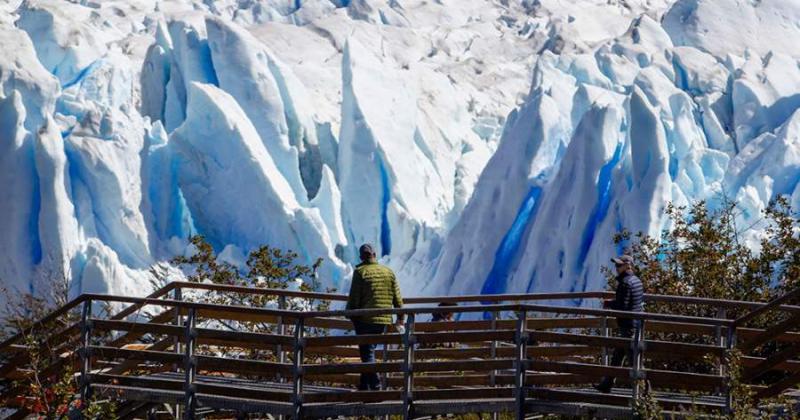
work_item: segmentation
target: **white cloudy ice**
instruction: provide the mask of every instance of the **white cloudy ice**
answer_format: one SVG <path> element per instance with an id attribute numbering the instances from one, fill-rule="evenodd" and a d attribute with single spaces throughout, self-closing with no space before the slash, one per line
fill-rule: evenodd
<path id="1" fill-rule="evenodd" d="M 324 257 L 320 278 L 324 285 L 346 289 L 359 244 L 369 241 L 398 273 L 406 294 L 444 294 L 598 290 L 606 283 L 598 271 L 617 250 L 610 240 L 622 228 L 658 234 L 664 226 L 664 205 L 733 197 L 752 219 L 777 195 L 786 195 L 800 208 L 800 2 L 780 0 L 315 0 L 0 0 L 0 250 L 0 280 L 13 291 L 45 293 L 55 278 L 67 278 L 73 294 L 92 291 L 139 296 L 150 291 L 148 268 L 187 251 L 187 236 L 202 233 L 224 257 L 235 261 L 262 243 L 296 250 L 306 264 Z"/>

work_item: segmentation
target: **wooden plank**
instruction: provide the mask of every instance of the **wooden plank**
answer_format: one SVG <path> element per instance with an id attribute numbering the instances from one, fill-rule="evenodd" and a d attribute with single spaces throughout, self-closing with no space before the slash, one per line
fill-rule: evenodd
<path id="1" fill-rule="evenodd" d="M 734 324 L 737 326 L 741 326 L 753 319 L 769 311 L 777 308 L 781 305 L 786 303 L 800 296 L 800 288 L 797 288 L 781 296 L 774 299 L 768 303 L 736 319 Z M 795 316 L 791 317 L 795 319 Z"/>
<path id="2" fill-rule="evenodd" d="M 345 330 L 345 331 L 354 329 L 352 322 L 348 320 L 329 317 L 310 317 L 305 319 L 305 325 L 308 327 L 341 330 Z"/>
<path id="3" fill-rule="evenodd" d="M 305 374 L 312 375 L 322 375 L 375 372 L 379 373 L 384 372 L 402 372 L 403 364 L 399 362 L 376 362 L 374 363 L 344 363 L 320 365 L 312 364 L 307 364 L 302 367 Z M 513 367 L 513 359 L 496 359 L 494 360 L 464 361 L 452 361 L 418 362 L 414 364 L 414 372 L 466 371 L 487 371 L 499 369 L 509 369 Z"/>
<path id="4" fill-rule="evenodd" d="M 126 344 L 131 343 L 142 337 L 142 334 L 137 331 L 127 331 L 127 333 L 121 336 L 116 338 L 106 345 L 110 347 L 121 347 Z M 174 312 L 171 309 L 158 314 L 147 321 L 148 324 L 164 324 L 173 320 L 174 316 Z"/>
<path id="5" fill-rule="evenodd" d="M 275 375 L 279 374 L 287 376 L 292 374 L 292 364 L 271 362 L 256 360 L 238 359 L 200 355 L 196 356 L 198 365 L 198 371 L 237 373 L 243 374 L 264 375 Z"/>
<path id="6" fill-rule="evenodd" d="M 509 387 L 500 387 L 490 388 L 474 388 L 452 389 L 424 390 L 415 390 L 414 395 L 415 401 L 436 400 L 457 400 L 461 401 L 465 400 L 509 398 L 513 396 L 513 388 Z"/>
<path id="7" fill-rule="evenodd" d="M 594 336 L 582 334 L 577 334 L 539 331 L 532 331 L 528 333 L 530 339 L 534 342 L 577 344 L 599 346 L 625 348 L 630 346 L 631 340 L 627 338 L 613 337 Z"/>
<path id="8" fill-rule="evenodd" d="M 533 387 L 528 389 L 527 396 L 533 398 L 544 400 L 570 402 L 576 402 L 592 404 L 597 404 L 621 406 L 625 406 L 629 405 L 630 399 L 628 396 L 609 394 L 594 393 L 556 389 Z"/>
<path id="9" fill-rule="evenodd" d="M 497 340 L 514 340 L 514 330 L 485 330 L 481 331 L 453 332 L 414 334 L 418 343 L 423 344 L 452 343 L 481 342 Z"/>
<path id="10" fill-rule="evenodd" d="M 274 314 L 253 312 L 253 313 L 234 311 L 229 311 L 222 309 L 208 309 L 201 309 L 197 311 L 197 317 L 201 319 L 222 320 L 231 320 L 243 322 L 265 323 L 270 324 L 276 324 L 279 316 Z M 185 316 L 188 312 L 188 308 L 181 308 L 180 313 Z M 283 318 L 288 321 L 287 317 Z"/>
<path id="11" fill-rule="evenodd" d="M 359 351 L 357 347 L 339 346 L 332 346 L 330 347 L 320 347 L 308 348 L 306 352 L 305 352 L 307 356 L 327 356 L 349 358 L 358 358 L 360 355 Z M 376 359 L 382 359 L 382 350 L 376 350 Z"/>
<path id="12" fill-rule="evenodd" d="M 149 361 L 163 363 L 182 363 L 183 359 L 182 355 L 170 352 L 146 350 L 133 350 L 102 346 L 89 346 L 93 357 L 111 359 L 127 359 L 143 361 Z"/>
<path id="13" fill-rule="evenodd" d="M 514 365 L 514 359 L 494 359 L 492 360 L 457 361 L 418 362 L 414 364 L 414 369 L 415 373 L 420 372 L 464 371 L 486 371 L 506 369 L 512 369 Z"/>
<path id="14" fill-rule="evenodd" d="M 792 360 L 790 361 L 784 361 L 774 366 L 774 369 L 779 370 L 790 372 L 800 372 L 800 361 L 796 360 Z M 755 357 L 746 356 L 741 358 L 741 362 L 743 367 L 748 368 L 754 368 L 764 361 L 766 359 Z"/>
<path id="15" fill-rule="evenodd" d="M 371 335 L 345 336 L 333 336 L 311 337 L 305 339 L 307 348 L 313 348 L 365 344 L 399 344 L 401 340 L 401 335 L 397 334 L 375 334 Z"/>
<path id="16" fill-rule="evenodd" d="M 800 325 L 800 313 L 798 313 L 777 324 L 772 326 L 766 330 L 748 340 L 743 344 L 738 347 L 744 352 L 748 352 L 786 333 L 789 329 Z"/>
<path id="17" fill-rule="evenodd" d="M 483 347 L 459 347 L 455 348 L 451 347 L 442 347 L 440 348 L 425 348 L 415 349 L 415 360 L 429 360 L 433 359 L 440 360 L 480 358 L 486 358 L 489 354 L 488 349 Z M 403 350 L 388 350 L 386 360 L 400 360 L 403 356 Z M 376 351 L 376 358 L 384 360 L 384 351 L 380 349 Z M 356 348 L 356 353 L 353 357 L 358 357 Z"/>
<path id="18" fill-rule="evenodd" d="M 230 347 L 261 348 L 265 348 L 274 349 L 274 345 L 280 345 L 289 350 L 294 349 L 294 340 L 292 337 L 273 334 L 233 331 L 228 331 L 213 329 L 197 328 L 198 336 L 201 343 L 205 340 L 209 342 L 213 341 L 218 345 L 225 345 Z"/>
<path id="19" fill-rule="evenodd" d="M 667 387 L 673 389 L 711 391 L 724 387 L 726 379 L 722 376 L 681 372 L 676 372 L 659 370 L 645 369 L 644 372 L 653 387 Z"/>
<path id="20" fill-rule="evenodd" d="M 538 360 L 528 360 L 526 363 L 526 369 L 541 372 L 551 372 L 576 374 L 593 377 L 611 376 L 621 378 L 627 378 L 630 374 L 630 368 L 626 367 L 619 367 L 580 363 L 568 362 L 562 362 Z"/>
<path id="21" fill-rule="evenodd" d="M 374 372 L 378 373 L 387 372 L 401 372 L 403 364 L 399 362 L 376 362 L 372 363 L 343 363 L 319 365 L 313 364 L 307 364 L 303 365 L 303 373 L 310 375 L 327 375 L 336 374 L 359 373 L 367 373 Z"/>
<path id="22" fill-rule="evenodd" d="M 618 337 L 608 337 L 579 334 L 533 331 L 528 334 L 532 340 L 554 343 L 583 344 L 584 345 L 602 347 L 625 348 L 630 346 L 630 339 Z M 645 340 L 647 353 L 659 353 L 677 356 L 697 356 L 701 357 L 709 354 L 720 357 L 724 354 L 724 349 L 720 347 L 707 345 L 679 343 L 653 340 Z"/>
<path id="23" fill-rule="evenodd" d="M 738 338 L 745 342 L 750 341 L 756 339 L 759 335 L 763 334 L 766 330 L 762 329 L 748 328 L 740 328 L 736 330 Z M 792 332 L 784 332 L 779 335 L 773 338 L 777 341 L 785 343 L 800 343 L 800 333 Z"/>
<path id="24" fill-rule="evenodd" d="M 415 377 L 415 385 L 423 387 L 450 388 L 458 386 L 491 386 L 490 379 L 487 375 L 476 374 L 478 375 L 449 375 L 421 376 Z M 526 374 L 526 383 L 533 385 L 578 385 L 591 384 L 595 382 L 597 378 L 579 375 L 555 373 Z M 514 385 L 514 379 L 513 375 L 507 374 L 498 374 L 495 378 L 497 385 L 510 386 Z M 402 386 L 401 378 L 392 378 L 387 379 L 390 386 Z"/>
<path id="25" fill-rule="evenodd" d="M 724 386 L 724 378 L 720 376 L 658 370 L 644 369 L 644 373 L 653 386 L 662 387 L 669 387 L 677 389 L 702 390 L 712 390 Z M 591 364 L 568 362 L 556 362 L 536 360 L 527 361 L 528 369 L 542 371 L 578 374 L 597 378 L 605 376 L 611 376 L 619 378 L 628 378 L 630 373 L 630 367 L 616 367 Z"/>
<path id="26" fill-rule="evenodd" d="M 369 391 L 347 392 L 311 393 L 304 393 L 303 397 L 304 403 L 349 403 L 356 402 L 369 403 L 390 400 L 400 400 L 402 392 L 398 390 L 384 390 L 382 391 Z"/>
<path id="27" fill-rule="evenodd" d="M 154 323 L 145 323 L 114 320 L 92 319 L 93 328 L 100 331 L 119 331 L 134 332 L 140 335 L 148 334 L 165 335 L 176 337 L 182 337 L 185 333 L 185 329 L 179 326 Z"/>
<path id="28" fill-rule="evenodd" d="M 705 336 L 713 336 L 715 333 L 715 327 L 713 326 L 677 322 L 655 321 L 648 321 L 646 324 L 646 330 L 652 332 L 670 333 L 691 334 Z M 613 319 L 608 321 L 611 328 L 617 328 L 616 320 Z M 723 335 L 727 329 L 723 327 Z"/>
<path id="29" fill-rule="evenodd" d="M 183 389 L 184 383 L 182 380 L 150 377 L 134 376 L 118 375 L 99 373 L 91 374 L 92 382 L 100 384 L 108 384 L 154 389 L 172 390 L 179 391 Z"/>
<path id="30" fill-rule="evenodd" d="M 582 318 L 528 318 L 527 323 L 528 329 L 576 328 L 598 328 L 601 318 L 593 317 L 584 317 Z M 492 321 L 488 320 L 474 320 L 470 321 L 426 322 L 417 323 L 415 329 L 419 332 L 445 332 L 460 331 L 491 330 Z M 514 330 L 516 320 L 496 320 L 496 329 L 501 330 Z"/>
<path id="31" fill-rule="evenodd" d="M 762 399 L 771 398 L 779 395 L 788 389 L 800 383 L 800 372 L 796 372 L 765 388 L 760 390 L 756 393 L 755 398 L 757 401 Z"/>
<path id="32" fill-rule="evenodd" d="M 800 354 L 800 345 L 796 344 L 787 347 L 780 351 L 771 355 L 756 365 L 746 369 L 743 376 L 743 381 L 750 381 L 765 373 L 783 363 L 786 362 Z"/>
<path id="33" fill-rule="evenodd" d="M 645 357 L 652 353 L 666 354 L 679 358 L 689 359 L 689 356 L 703 357 L 707 355 L 718 357 L 723 357 L 725 353 L 725 349 L 723 347 L 708 345 L 649 340 L 645 340 Z"/>
<path id="34" fill-rule="evenodd" d="M 587 404 L 602 405 L 627 406 L 630 404 L 630 396 L 622 394 L 605 394 L 592 391 L 556 389 L 544 388 L 533 388 L 528 391 L 529 396 L 535 398 L 553 401 L 574 402 Z M 681 407 L 686 410 L 692 404 L 691 400 L 687 401 L 682 401 L 676 400 L 666 397 L 657 398 L 661 406 L 666 409 L 675 409 Z M 698 400 L 694 402 L 694 406 L 702 410 L 710 410 L 717 411 L 723 409 L 724 405 L 717 403 L 706 401 Z"/>

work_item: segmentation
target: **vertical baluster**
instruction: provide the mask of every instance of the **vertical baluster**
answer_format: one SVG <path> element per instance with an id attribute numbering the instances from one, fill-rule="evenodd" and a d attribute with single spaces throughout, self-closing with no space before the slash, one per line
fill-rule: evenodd
<path id="1" fill-rule="evenodd" d="M 722 332 L 722 325 L 716 325 L 715 328 L 715 344 L 719 347 L 726 348 L 726 336 Z M 717 360 L 717 369 L 718 375 L 725 375 L 725 365 L 723 360 Z M 718 308 L 717 313 L 717 319 L 726 319 L 726 308 Z"/>
<path id="2" fill-rule="evenodd" d="M 381 359 L 385 364 L 389 359 L 388 355 L 389 349 L 389 343 L 383 343 L 382 347 L 383 351 Z M 388 389 L 388 372 L 382 372 L 380 376 L 381 384 L 381 389 Z M 388 420 L 389 416 L 385 415 L 386 419 Z"/>
<path id="3" fill-rule="evenodd" d="M 382 372 L 380 377 L 381 381 L 381 389 L 385 390 L 388 389 L 388 372 Z M 389 344 L 387 343 L 383 343 L 383 351 L 382 360 L 384 363 L 388 362 L 388 358 Z M 390 416 L 391 415 L 387 414 L 384 416 L 384 420 L 390 420 Z"/>
<path id="4" fill-rule="evenodd" d="M 731 414 L 733 410 L 733 394 L 730 386 L 732 371 L 730 366 L 725 363 L 726 367 L 724 373 L 726 377 L 725 407 L 726 413 Z M 728 325 L 727 334 L 725 345 L 728 356 L 733 351 L 736 345 L 737 337 L 736 325 L 732 323 Z"/>
<path id="5" fill-rule="evenodd" d="M 413 366 L 415 339 L 414 334 L 415 314 L 411 313 L 406 324 L 406 329 L 403 336 L 404 356 L 403 372 L 404 376 L 403 401 L 403 420 L 409 420 L 412 418 L 413 404 Z"/>
<path id="6" fill-rule="evenodd" d="M 610 336 L 609 319 L 606 315 L 601 318 L 601 325 L 600 330 L 601 336 L 607 338 Z M 610 362 L 608 347 L 603 346 L 601 356 L 601 365 L 608 366 Z"/>
<path id="7" fill-rule="evenodd" d="M 197 334 L 196 327 L 196 308 L 189 308 L 185 323 L 185 335 L 184 366 L 185 374 L 184 391 L 185 395 L 184 400 L 185 406 L 184 419 L 190 420 L 195 418 L 196 404 L 196 395 L 195 379 L 197 367 L 197 360 L 195 355 Z"/>
<path id="8" fill-rule="evenodd" d="M 179 327 L 183 325 L 180 307 L 176 306 L 174 309 L 174 325 Z M 173 339 L 173 346 L 175 354 L 180 354 L 182 353 L 180 337 L 176 336 Z M 173 293 L 174 300 L 178 301 L 182 301 L 182 287 L 176 287 Z M 181 416 L 180 409 L 180 404 L 176 403 L 173 408 L 174 418 L 179 419 Z M 177 362 L 174 367 L 176 374 L 180 372 L 180 366 Z"/>
<path id="9" fill-rule="evenodd" d="M 497 352 L 498 340 L 492 340 L 490 346 L 490 359 L 494 361 L 497 357 Z M 491 331 L 495 332 L 497 328 L 498 312 L 496 311 L 492 311 L 491 327 Z M 495 387 L 496 385 L 496 379 L 497 371 L 493 369 L 490 373 L 490 386 Z M 498 414 L 496 411 L 492 413 L 492 420 L 498 420 Z"/>
<path id="10" fill-rule="evenodd" d="M 303 365 L 305 341 L 304 338 L 304 317 L 298 317 L 295 325 L 294 340 L 293 384 L 293 419 L 298 420 L 302 418 L 303 390 Z"/>
<path id="11" fill-rule="evenodd" d="M 281 344 L 276 344 L 276 360 L 282 364 L 286 362 L 286 359 L 283 347 Z M 285 321 L 283 316 L 279 316 L 277 322 L 277 334 L 282 336 L 286 334 L 286 330 Z M 286 296 L 282 295 L 278 297 L 278 308 L 281 310 L 287 310 L 287 305 Z M 277 381 L 281 383 L 285 382 L 285 378 L 279 373 L 275 376 L 277 376 Z M 278 415 L 276 420 L 284 420 L 284 415 Z"/>
<path id="12" fill-rule="evenodd" d="M 640 320 L 639 326 L 634 328 L 633 335 L 631 342 L 631 348 L 632 354 L 631 361 L 632 369 L 630 377 L 631 377 L 633 383 L 632 392 L 632 404 L 638 399 L 641 391 L 639 380 L 644 379 L 643 368 L 644 336 L 644 325 L 643 320 Z"/>
<path id="13" fill-rule="evenodd" d="M 91 324 L 92 301 L 88 298 L 83 304 L 81 316 L 81 347 L 80 354 L 81 368 L 80 395 L 81 401 L 85 404 L 91 396 L 91 354 L 90 347 L 92 323 Z"/>
<path id="14" fill-rule="evenodd" d="M 527 352 L 527 344 L 528 338 L 526 330 L 526 322 L 527 314 L 525 310 L 520 310 L 518 316 L 515 338 L 516 352 L 515 369 L 516 367 L 515 378 L 516 420 L 524 420 L 525 416 L 525 382 L 526 368 L 525 363 Z"/>

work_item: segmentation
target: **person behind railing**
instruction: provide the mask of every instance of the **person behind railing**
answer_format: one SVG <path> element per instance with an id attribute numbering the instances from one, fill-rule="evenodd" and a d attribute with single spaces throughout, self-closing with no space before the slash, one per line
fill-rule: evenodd
<path id="1" fill-rule="evenodd" d="M 382 309 L 401 308 L 403 304 L 399 286 L 394 273 L 391 269 L 378 263 L 374 249 L 371 244 L 363 244 L 359 249 L 361 263 L 354 269 L 346 310 L 367 309 Z M 392 323 L 392 314 L 386 314 L 366 317 L 355 317 L 350 319 L 353 323 L 356 335 L 383 334 Z M 359 390 L 380 390 L 380 382 L 377 372 L 361 373 Z M 361 361 L 365 363 L 375 363 L 375 344 L 359 344 L 359 350 Z M 405 318 L 401 313 L 394 324 L 396 330 L 402 331 Z"/>
<path id="2" fill-rule="evenodd" d="M 435 312 L 431 314 L 431 322 L 452 322 L 454 319 L 454 312 Z M 447 343 L 432 343 L 421 345 L 420 348 L 451 348 L 455 347 L 455 343 L 445 342 Z M 454 302 L 448 302 L 440 302 L 437 306 L 441 308 L 452 307 L 456 307 L 459 305 Z"/>
<path id="3" fill-rule="evenodd" d="M 431 322 L 449 322 L 454 320 L 454 316 L 453 312 L 436 312 L 431 314 Z M 459 305 L 454 302 L 440 302 L 437 306 L 442 308 L 447 307 L 455 307 Z"/>
<path id="4" fill-rule="evenodd" d="M 642 282 L 634 273 L 634 260 L 629 254 L 610 259 L 615 265 L 617 276 L 616 294 L 614 299 L 604 301 L 603 307 L 607 309 L 635 312 L 642 312 L 644 304 L 644 288 Z M 641 332 L 641 320 L 622 317 L 617 317 L 618 335 L 625 338 L 632 338 Z M 622 366 L 626 359 L 630 362 L 631 356 L 630 347 L 622 348 L 614 348 L 610 366 Z M 599 392 L 609 393 L 615 384 L 615 377 L 607 376 L 595 387 Z"/>

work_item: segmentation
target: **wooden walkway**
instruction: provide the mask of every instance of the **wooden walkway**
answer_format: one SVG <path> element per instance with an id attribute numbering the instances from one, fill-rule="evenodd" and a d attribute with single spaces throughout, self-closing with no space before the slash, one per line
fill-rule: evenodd
<path id="1" fill-rule="evenodd" d="M 82 320 L 50 335 L 50 343 L 56 343 L 47 372 L 58 372 L 73 362 L 82 395 L 121 400 L 119 413 L 122 418 L 146 418 L 156 412 L 170 412 L 172 417 L 197 418 L 212 414 L 234 418 L 257 413 L 302 418 L 397 415 L 413 418 L 447 414 L 512 412 L 519 419 L 535 414 L 587 415 L 603 418 L 631 418 L 632 404 L 644 391 L 645 384 L 668 414 L 680 416 L 691 411 L 723 416 L 732 406 L 726 355 L 734 348 L 742 352 L 743 377 L 759 401 L 792 391 L 800 379 L 800 307 L 788 305 L 800 296 L 798 290 L 767 304 L 669 296 L 646 295 L 647 301 L 703 307 L 714 317 L 692 317 L 666 313 L 631 313 L 556 305 L 552 302 L 610 298 L 607 292 L 409 298 L 403 310 L 323 311 L 287 311 L 290 302 L 346 300 L 342 295 L 176 282 L 144 298 L 85 294 L 42 320 L 42 325 L 79 309 Z M 20 334 L 0 344 L 1 405 L 13 409 L 19 391 L 18 382 L 29 377 L 27 349 Z M 352 335 L 349 317 L 388 312 L 408 315 L 406 332 L 359 336 Z M 202 303 L 208 296 L 255 294 L 269 297 L 277 309 L 269 309 Z M 613 337 L 616 317 L 641 318 L 645 323 L 644 333 L 636 339 Z M 385 387 L 380 391 L 357 391 L 355 387 L 362 372 L 379 372 Z M 608 366 L 609 353 L 616 348 L 629 349 L 633 362 L 623 367 Z M 360 363 L 357 344 L 378 344 L 377 363 Z M 591 387 L 604 376 L 616 376 L 619 385 L 609 394 L 600 394 Z M 459 312 L 459 322 L 429 322 L 431 312 Z M 767 329 L 752 328 L 749 323 L 769 313 L 780 320 Z M 110 318 L 93 315 L 99 307 L 110 304 L 125 308 Z M 767 343 L 780 349 L 768 358 L 758 357 L 757 349 Z M 255 322 L 268 327 L 257 333 L 244 331 Z M 458 307 L 435 307 L 441 300 L 460 302 Z M 9 418 L 23 418 L 27 413 L 20 409 Z M 695 373 L 700 365 L 708 373 Z"/>

